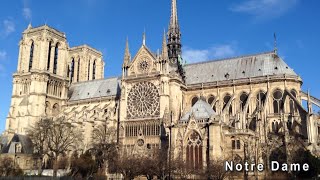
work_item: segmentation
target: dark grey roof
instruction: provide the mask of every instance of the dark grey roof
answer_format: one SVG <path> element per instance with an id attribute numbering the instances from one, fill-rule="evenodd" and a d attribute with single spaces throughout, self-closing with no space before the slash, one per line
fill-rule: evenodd
<path id="1" fill-rule="evenodd" d="M 82 82 L 71 85 L 71 86 L 68 93 L 70 100 L 71 101 L 83 100 L 93 98 L 106 97 L 111 96 L 115 96 L 119 95 L 120 91 L 120 87 L 119 85 L 120 81 L 120 77 L 113 77 L 115 78 L 110 78 L 106 79 L 89 81 L 85 82 Z"/>
<path id="2" fill-rule="evenodd" d="M 261 76 L 272 75 L 278 75 L 282 74 L 293 75 L 297 76 L 297 74 L 280 58 L 273 53 L 275 52 L 268 52 L 266 53 L 237 57 L 226 59 L 209 61 L 191 64 L 189 64 L 184 67 L 186 75 L 186 84 L 193 84 L 211 82 L 228 80 L 257 77 Z M 229 76 L 228 78 L 225 76 Z"/>
<path id="3" fill-rule="evenodd" d="M 210 104 L 209 104 L 205 101 L 201 99 L 200 99 L 191 107 L 190 111 L 185 114 L 181 119 L 181 121 L 188 121 L 191 115 L 193 115 L 196 120 L 203 119 L 207 119 L 211 117 L 216 114 L 214 110 L 212 108 Z"/>
<path id="4" fill-rule="evenodd" d="M 16 150 L 15 148 L 16 144 L 21 144 L 22 150 L 21 148 L 21 153 L 28 154 L 32 154 L 33 152 L 32 141 L 25 135 L 18 134 L 14 134 L 12 135 L 5 135 L 1 137 L 1 144 L 2 146 L 1 153 L 5 153 L 14 154 Z"/>

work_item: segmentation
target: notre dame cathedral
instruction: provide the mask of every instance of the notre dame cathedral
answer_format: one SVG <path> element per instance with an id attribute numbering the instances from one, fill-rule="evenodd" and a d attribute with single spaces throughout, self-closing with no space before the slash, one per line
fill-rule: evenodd
<path id="1" fill-rule="evenodd" d="M 6 121 L 6 134 L 14 134 L 25 135 L 28 127 L 41 118 L 50 117 L 54 118 L 63 117 L 75 127 L 82 129 L 86 140 L 80 146 L 84 150 L 90 148 L 92 130 L 99 125 L 117 128 L 117 140 L 123 152 L 135 154 L 142 154 L 161 147 L 165 136 L 173 156 L 182 158 L 193 167 L 205 166 L 207 160 L 231 155 L 240 159 L 244 159 L 244 148 L 250 151 L 255 151 L 259 161 L 263 161 L 267 150 L 275 148 L 269 144 L 272 137 L 281 136 L 288 142 L 291 135 L 298 135 L 307 144 L 307 148 L 314 154 L 320 154 L 320 121 L 317 115 L 312 112 L 312 104 L 320 106 L 320 100 L 301 90 L 303 80 L 277 55 L 277 50 L 231 58 L 186 64 L 182 58 L 182 36 L 178 19 L 176 0 L 172 0 L 170 24 L 167 32 L 163 36 L 161 52 L 155 53 L 149 49 L 144 39 L 137 53 L 131 57 L 128 40 L 125 47 L 121 76 L 104 79 L 104 56 L 97 50 L 86 45 L 69 47 L 65 34 L 46 25 L 38 27 L 29 26 L 23 33 L 19 46 L 18 67 L 13 76 L 13 86 L 11 104 Z M 302 106 L 302 101 L 307 101 L 307 108 Z"/>

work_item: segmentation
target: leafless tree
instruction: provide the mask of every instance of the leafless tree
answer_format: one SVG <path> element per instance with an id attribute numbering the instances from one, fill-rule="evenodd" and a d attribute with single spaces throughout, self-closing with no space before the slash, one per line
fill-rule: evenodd
<path id="1" fill-rule="evenodd" d="M 94 147 L 90 150 L 93 155 L 94 156 L 98 166 L 100 169 L 105 170 L 108 166 L 108 171 L 112 173 L 116 171 L 116 160 L 118 156 L 118 152 L 117 148 L 116 137 L 117 133 L 115 128 L 113 127 L 107 127 L 106 124 L 104 125 L 100 125 L 95 128 L 94 127 L 92 138 L 93 146 Z"/>
<path id="2" fill-rule="evenodd" d="M 174 173 L 178 180 L 179 179 L 184 180 L 188 179 L 193 175 L 194 171 L 193 169 L 189 167 L 185 161 L 181 158 L 177 158 L 172 161 L 172 166 L 174 169 Z"/>
<path id="3" fill-rule="evenodd" d="M 4 157 L 0 159 L 0 176 L 6 176 L 4 177 L 13 176 L 22 175 L 23 173 L 19 166 L 16 164 L 15 164 L 13 159 L 8 157 Z"/>
<path id="4" fill-rule="evenodd" d="M 131 156 L 124 154 L 117 159 L 117 170 L 123 175 L 125 180 L 129 180 L 133 179 L 138 176 L 141 175 L 141 169 L 142 165 L 141 160 L 140 158 L 133 156 Z"/>
<path id="5" fill-rule="evenodd" d="M 71 124 L 66 122 L 63 117 L 55 120 L 49 119 L 44 119 L 37 122 L 34 126 L 29 129 L 28 134 L 32 141 L 34 145 L 36 152 L 41 156 L 48 155 L 55 162 L 53 167 L 54 171 L 54 176 L 56 176 L 58 166 L 57 165 L 59 156 L 71 150 L 75 149 L 75 146 L 81 142 L 82 138 L 82 133 L 75 127 L 71 126 Z"/>
<path id="6" fill-rule="evenodd" d="M 52 125 L 53 121 L 51 119 L 45 118 L 46 119 L 41 119 L 38 121 L 26 131 L 33 144 L 34 151 L 36 155 L 38 155 L 42 160 L 46 154 L 47 156 L 49 152 L 48 146 L 49 134 L 49 130 Z M 39 167 L 39 174 L 41 174 L 43 169 L 43 166 L 42 161 Z"/>
<path id="7" fill-rule="evenodd" d="M 205 173 L 204 177 L 208 177 L 209 179 L 216 180 L 222 180 L 226 178 L 228 174 L 225 170 L 224 167 L 224 163 L 227 161 L 224 159 L 214 159 L 216 160 L 211 160 L 208 167 L 207 166 L 207 170 L 204 171 Z"/>

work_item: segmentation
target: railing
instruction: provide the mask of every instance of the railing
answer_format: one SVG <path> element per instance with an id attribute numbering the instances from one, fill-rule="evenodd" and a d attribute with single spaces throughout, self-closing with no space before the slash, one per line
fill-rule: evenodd
<path id="1" fill-rule="evenodd" d="M 228 134 L 246 134 L 254 136 L 256 135 L 255 132 L 249 129 L 234 129 L 230 130 Z"/>
<path id="2" fill-rule="evenodd" d="M 199 88 L 207 86 L 222 86 L 238 84 L 249 83 L 247 82 L 253 83 L 257 83 L 263 81 L 282 80 L 288 80 L 288 79 L 301 81 L 301 78 L 298 76 L 292 75 L 283 74 L 279 75 L 265 76 L 249 78 L 236 79 L 220 81 L 204 83 L 191 84 L 187 86 L 191 88 Z"/>

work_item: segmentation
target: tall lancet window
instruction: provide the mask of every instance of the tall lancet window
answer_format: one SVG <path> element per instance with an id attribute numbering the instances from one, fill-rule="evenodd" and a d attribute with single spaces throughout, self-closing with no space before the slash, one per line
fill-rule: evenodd
<path id="1" fill-rule="evenodd" d="M 281 90 L 275 90 L 273 94 L 273 109 L 275 114 L 279 114 L 279 113 L 283 112 L 283 94 Z"/>
<path id="2" fill-rule="evenodd" d="M 47 70 L 51 69 L 50 68 L 50 63 L 51 51 L 51 47 L 52 43 L 50 40 L 49 44 L 48 51 L 47 66 Z"/>
<path id="3" fill-rule="evenodd" d="M 32 68 L 33 63 L 34 49 L 34 42 L 32 41 L 30 48 L 29 64 L 29 68 L 28 70 L 29 72 Z"/>
<path id="4" fill-rule="evenodd" d="M 57 67 L 58 55 L 59 51 L 58 53 L 59 49 L 58 51 L 59 47 L 58 49 L 59 44 L 57 43 L 55 47 L 54 61 L 53 68 L 53 73 L 56 74 L 57 72 Z"/>
<path id="5" fill-rule="evenodd" d="M 80 70 L 80 57 L 78 61 L 77 75 L 77 82 L 79 82 L 79 76 L 80 72 L 79 74 Z"/>
<path id="6" fill-rule="evenodd" d="M 223 110 L 224 110 L 231 99 L 231 95 L 230 94 L 226 94 L 224 98 L 223 99 Z M 230 116 L 231 114 L 232 116 L 232 104 L 230 103 L 228 112 Z"/>
<path id="7" fill-rule="evenodd" d="M 87 75 L 89 76 L 87 77 L 89 81 L 90 79 L 89 80 L 90 76 L 90 59 L 88 65 L 88 70 Z"/>
<path id="8" fill-rule="evenodd" d="M 187 141 L 186 150 L 186 162 L 189 168 L 194 169 L 201 169 L 202 167 L 202 140 L 200 136 L 197 132 L 193 131 L 189 136 Z"/>
<path id="9" fill-rule="evenodd" d="M 93 65 L 93 69 L 92 76 L 93 74 L 92 78 L 94 81 L 96 74 L 96 60 L 95 59 Z"/>
<path id="10" fill-rule="evenodd" d="M 75 61 L 74 63 L 74 58 L 72 58 L 71 65 L 70 73 L 71 73 L 70 77 L 70 81 L 73 82 L 74 78 L 74 65 Z"/>

